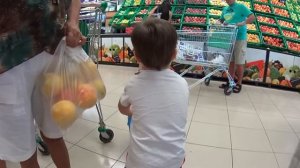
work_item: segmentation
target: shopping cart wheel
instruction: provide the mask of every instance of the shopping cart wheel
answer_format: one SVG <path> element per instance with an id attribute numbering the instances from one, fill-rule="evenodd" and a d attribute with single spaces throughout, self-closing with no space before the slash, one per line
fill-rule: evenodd
<path id="1" fill-rule="evenodd" d="M 43 141 L 38 141 L 37 146 L 38 150 L 40 151 L 42 155 L 49 155 L 50 154 L 47 146 Z"/>
<path id="2" fill-rule="evenodd" d="M 105 131 L 101 131 L 99 136 L 100 140 L 104 143 L 108 143 L 111 142 L 112 138 L 113 140 L 114 135 L 113 131 L 110 129 L 106 129 Z"/>
<path id="3" fill-rule="evenodd" d="M 232 87 L 226 86 L 224 89 L 224 94 L 228 96 L 232 93 L 233 89 Z"/>
<path id="4" fill-rule="evenodd" d="M 210 80 L 210 76 L 209 78 L 206 78 L 204 82 L 206 86 L 209 86 L 211 78 Z"/>

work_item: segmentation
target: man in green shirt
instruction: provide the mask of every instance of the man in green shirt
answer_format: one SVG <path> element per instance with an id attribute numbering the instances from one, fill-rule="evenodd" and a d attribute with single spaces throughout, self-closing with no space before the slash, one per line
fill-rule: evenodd
<path id="1" fill-rule="evenodd" d="M 229 68 L 229 72 L 230 74 L 233 78 L 237 75 L 238 82 L 237 83 L 233 90 L 234 93 L 239 93 L 241 90 L 242 86 L 242 82 L 245 60 L 247 44 L 247 29 L 246 24 L 249 24 L 253 22 L 255 18 L 254 14 L 244 5 L 236 2 L 236 0 L 226 0 L 226 3 L 229 5 L 225 7 L 224 6 L 220 20 L 224 25 L 233 24 L 237 26 L 238 27 L 238 31 L 235 44 L 234 49 Z M 228 86 L 228 82 L 227 84 L 223 84 L 219 87 L 222 88 Z"/>

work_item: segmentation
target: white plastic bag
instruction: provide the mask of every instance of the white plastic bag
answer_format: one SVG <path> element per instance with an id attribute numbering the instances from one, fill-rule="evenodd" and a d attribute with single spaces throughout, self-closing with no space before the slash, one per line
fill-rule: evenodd
<path id="1" fill-rule="evenodd" d="M 60 128 L 65 129 L 71 126 L 74 122 L 85 109 L 93 107 L 99 100 L 103 99 L 106 93 L 105 87 L 97 68 L 96 64 L 92 61 L 81 47 L 71 48 L 66 46 L 66 42 L 63 38 L 55 51 L 53 59 L 45 69 L 37 82 L 35 91 L 40 92 L 40 94 L 33 94 L 35 95 L 42 96 L 37 99 L 41 99 L 43 104 L 44 108 L 50 108 L 50 112 L 53 120 Z"/>

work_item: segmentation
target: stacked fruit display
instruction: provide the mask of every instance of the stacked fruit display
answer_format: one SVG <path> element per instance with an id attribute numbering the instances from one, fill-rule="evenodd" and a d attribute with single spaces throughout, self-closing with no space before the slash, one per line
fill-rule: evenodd
<path id="1" fill-rule="evenodd" d="M 296 13 L 292 12 L 290 12 L 291 16 L 292 19 L 296 21 L 298 21 L 298 18 Z"/>
<path id="2" fill-rule="evenodd" d="M 130 22 L 129 21 L 128 19 L 124 19 L 120 21 L 120 24 L 126 25 Z"/>
<path id="3" fill-rule="evenodd" d="M 282 39 L 275 37 L 267 36 L 263 36 L 263 41 L 264 39 L 265 44 L 272 46 L 283 48 L 284 48 L 284 44 Z"/>
<path id="4" fill-rule="evenodd" d="M 134 0 L 133 2 L 133 6 L 136 6 L 141 4 L 141 0 Z"/>
<path id="5" fill-rule="evenodd" d="M 119 13 L 120 16 L 124 15 L 126 11 L 125 10 L 121 10 Z"/>
<path id="6" fill-rule="evenodd" d="M 247 8 L 251 9 L 251 5 L 250 2 L 242 1 L 236 1 L 239 3 L 244 4 Z"/>
<path id="7" fill-rule="evenodd" d="M 221 0 L 210 0 L 210 2 L 212 5 L 219 6 L 226 6 L 227 5 L 225 1 Z"/>
<path id="8" fill-rule="evenodd" d="M 148 12 L 148 10 L 147 9 L 143 9 L 138 13 L 141 14 L 147 14 Z"/>
<path id="9" fill-rule="evenodd" d="M 119 18 L 115 18 L 112 22 L 112 24 L 116 24 L 121 20 Z"/>
<path id="10" fill-rule="evenodd" d="M 184 26 L 183 25 L 182 30 L 187 30 L 196 31 L 200 31 L 204 29 L 197 27 L 195 27 Z"/>
<path id="11" fill-rule="evenodd" d="M 136 13 L 134 12 L 136 11 L 132 10 L 128 12 L 128 15 L 134 15 Z"/>
<path id="12" fill-rule="evenodd" d="M 206 23 L 206 17 L 194 16 L 185 16 L 184 18 L 184 22 L 189 23 L 204 24 Z"/>
<path id="13" fill-rule="evenodd" d="M 218 19 L 210 18 L 209 21 L 210 24 L 217 24 L 218 23 Z"/>
<path id="14" fill-rule="evenodd" d="M 271 24 L 275 24 L 275 20 L 272 18 L 261 16 L 257 16 L 257 20 L 260 22 Z"/>
<path id="15" fill-rule="evenodd" d="M 271 0 L 271 3 L 276 6 L 285 7 L 285 4 L 284 3 L 279 1 L 280 0 Z"/>
<path id="16" fill-rule="evenodd" d="M 254 6 L 254 10 L 257 11 L 268 13 L 271 13 L 271 9 L 270 6 L 262 4 L 259 4 L 255 3 Z"/>
<path id="17" fill-rule="evenodd" d="M 300 50 L 300 43 L 298 43 L 287 41 L 287 43 L 288 49 L 299 52 Z"/>
<path id="18" fill-rule="evenodd" d="M 198 8 L 187 8 L 186 11 L 186 13 L 191 14 L 206 14 L 206 9 Z"/>
<path id="19" fill-rule="evenodd" d="M 190 4 L 207 4 L 207 0 L 187 0 L 187 3 Z"/>
<path id="20" fill-rule="evenodd" d="M 294 32 L 295 31 L 282 30 L 282 32 L 284 36 L 296 39 L 300 37 L 299 36 L 298 33 Z"/>
<path id="21" fill-rule="evenodd" d="M 283 27 L 292 28 L 294 28 L 294 25 L 290 22 L 285 21 L 281 20 L 278 19 L 278 24 Z"/>
<path id="22" fill-rule="evenodd" d="M 209 11 L 210 15 L 212 15 L 221 16 L 222 12 L 221 10 L 210 9 Z"/>
<path id="23" fill-rule="evenodd" d="M 255 43 L 259 44 L 260 42 L 259 36 L 256 34 L 248 33 L 247 38 L 247 42 L 254 43 Z"/>
<path id="24" fill-rule="evenodd" d="M 280 33 L 278 28 L 268 26 L 262 25 L 260 27 L 261 32 L 268 33 L 276 35 L 279 35 Z"/>
<path id="25" fill-rule="evenodd" d="M 184 9 L 182 8 L 175 8 L 174 13 L 175 14 L 183 14 Z"/>
<path id="26" fill-rule="evenodd" d="M 256 30 L 256 25 L 252 23 L 253 24 L 247 24 L 247 30 L 251 30 L 256 31 L 257 29 Z"/>
<path id="27" fill-rule="evenodd" d="M 144 21 L 143 20 L 143 18 L 139 16 L 138 16 L 136 17 L 135 17 L 134 21 L 135 23 L 140 22 Z"/>
<path id="28" fill-rule="evenodd" d="M 279 8 L 274 7 L 274 12 L 277 16 L 278 15 L 285 17 L 289 17 L 287 18 L 291 17 L 289 16 L 289 12 L 287 10 Z"/>
<path id="29" fill-rule="evenodd" d="M 255 0 L 256 2 L 267 3 L 268 3 L 268 0 Z"/>

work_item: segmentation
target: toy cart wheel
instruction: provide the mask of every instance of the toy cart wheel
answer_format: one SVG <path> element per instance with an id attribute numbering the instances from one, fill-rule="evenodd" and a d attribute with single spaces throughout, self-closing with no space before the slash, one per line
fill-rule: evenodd
<path id="1" fill-rule="evenodd" d="M 210 78 L 206 78 L 204 82 L 206 86 L 209 86 L 211 78 L 210 80 Z"/>
<path id="2" fill-rule="evenodd" d="M 113 131 L 110 129 L 106 129 L 106 130 L 102 132 L 101 131 L 99 136 L 100 140 L 104 143 L 108 143 L 111 142 L 112 138 L 113 140 L 114 135 Z"/>
<path id="3" fill-rule="evenodd" d="M 47 146 L 43 141 L 40 141 L 37 143 L 38 147 L 37 145 L 38 150 L 43 154 L 41 155 L 49 155 L 50 154 Z"/>
<path id="4" fill-rule="evenodd" d="M 228 96 L 232 93 L 232 88 L 228 86 L 224 88 L 224 93 L 227 97 Z"/>

